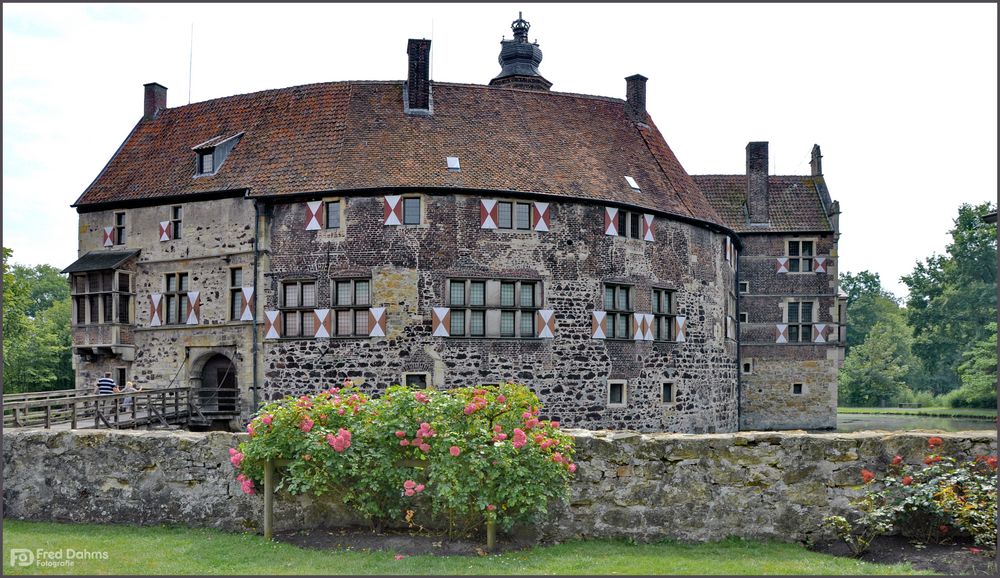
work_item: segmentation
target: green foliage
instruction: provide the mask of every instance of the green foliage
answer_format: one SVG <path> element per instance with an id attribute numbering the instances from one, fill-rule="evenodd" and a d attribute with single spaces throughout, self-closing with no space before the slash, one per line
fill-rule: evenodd
<path id="1" fill-rule="evenodd" d="M 939 395 L 959 387 L 958 367 L 962 362 L 964 353 L 970 345 L 987 338 L 987 325 L 996 319 L 996 264 L 997 258 L 996 225 L 985 223 L 981 217 L 995 208 L 990 202 L 975 206 L 963 204 L 951 230 L 952 242 L 948 245 L 944 256 L 934 255 L 916 265 L 914 271 L 901 279 L 910 288 L 907 303 L 908 319 L 915 336 L 913 351 L 922 361 L 926 369 L 926 378 L 921 385 Z"/>
<path id="2" fill-rule="evenodd" d="M 841 403 L 848 405 L 863 406 L 885 405 L 905 395 L 907 389 L 905 380 L 910 371 L 911 354 L 909 344 L 910 340 L 905 325 L 891 320 L 876 322 L 864 343 L 854 349 L 851 354 L 846 358 L 838 376 L 839 386 L 838 392 Z"/>
<path id="3" fill-rule="evenodd" d="M 507 529 L 516 522 L 527 522 L 546 512 L 549 501 L 567 496 L 569 479 L 576 466 L 572 461 L 572 439 L 558 430 L 558 423 L 538 420 L 539 400 L 527 387 L 510 383 L 491 387 L 414 391 L 403 386 L 390 387 L 382 397 L 371 399 L 349 384 L 313 395 L 285 399 L 265 405 L 247 426 L 251 438 L 230 452 L 245 492 L 251 493 L 262 483 L 265 460 L 290 460 L 278 486 L 292 493 L 335 494 L 348 506 L 378 527 L 389 521 L 411 520 L 416 511 L 447 519 L 451 533 L 465 533 L 490 520 Z"/>
<path id="4" fill-rule="evenodd" d="M 991 408 L 996 406 L 997 396 L 997 323 L 992 323 L 988 325 L 989 336 L 973 345 L 963 356 L 963 362 L 959 365 L 958 370 L 961 381 L 960 387 L 946 395 L 946 400 L 951 407 L 968 407 Z"/>
<path id="5" fill-rule="evenodd" d="M 856 274 L 848 272 L 840 277 L 840 287 L 847 295 L 847 316 L 849 324 L 846 342 L 846 353 L 849 355 L 852 348 L 862 344 L 876 322 L 892 319 L 905 323 L 905 311 L 901 309 L 895 296 L 882 287 L 879 275 L 866 270 Z"/>
<path id="6" fill-rule="evenodd" d="M 3 307 L 4 393 L 72 388 L 74 383 L 71 355 L 71 306 L 70 288 L 66 277 L 49 265 L 28 266 L 14 265 L 8 268 L 7 261 L 11 254 L 10 250 L 4 248 L 4 302 Z"/>
<path id="7" fill-rule="evenodd" d="M 932 540 L 945 541 L 957 537 L 971 537 L 978 547 L 993 550 L 996 544 L 997 484 L 997 455 L 981 456 L 960 462 L 952 458 L 929 453 L 920 467 L 906 464 L 901 456 L 895 456 L 885 475 L 880 478 L 873 472 L 861 469 L 862 482 L 869 484 L 866 494 L 851 503 L 858 510 L 853 521 L 837 516 L 824 518 L 824 524 L 832 528 L 849 546 L 856 555 L 863 553 L 877 535 L 898 531 L 904 535 L 927 542 Z M 931 437 L 928 441 L 930 451 L 944 442 L 941 438 Z"/>

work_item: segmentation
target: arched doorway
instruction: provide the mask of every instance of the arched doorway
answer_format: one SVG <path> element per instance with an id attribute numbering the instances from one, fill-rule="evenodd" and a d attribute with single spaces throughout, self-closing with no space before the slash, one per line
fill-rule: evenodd
<path id="1" fill-rule="evenodd" d="M 202 412 L 236 413 L 238 404 L 237 370 L 235 365 L 227 356 L 220 354 L 215 354 L 206 361 L 201 372 L 201 385 L 199 389 L 199 396 Z"/>

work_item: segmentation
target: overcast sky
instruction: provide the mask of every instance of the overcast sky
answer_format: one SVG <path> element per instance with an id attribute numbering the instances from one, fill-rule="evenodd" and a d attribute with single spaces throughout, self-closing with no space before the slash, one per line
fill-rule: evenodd
<path id="1" fill-rule="evenodd" d="M 911 271 L 916 260 L 944 250 L 958 205 L 997 199 L 997 4 L 758 4 L 522 4 L 255 4 L 101 5 L 3 4 L 3 245 L 14 250 L 14 263 L 66 265 L 76 258 L 78 220 L 70 205 L 94 179 L 142 115 L 143 83 L 156 81 L 168 87 L 168 107 L 194 102 L 243 93 L 325 81 L 405 79 L 407 38 L 432 38 L 432 80 L 484 84 L 498 73 L 499 42 L 521 9 L 545 56 L 540 68 L 554 90 L 624 98 L 625 77 L 638 72 L 648 77 L 647 109 L 689 174 L 744 174 L 746 143 L 755 140 L 770 141 L 772 174 L 809 174 L 809 152 L 814 142 L 822 146 L 824 171 L 833 198 L 841 202 L 840 271 L 872 270 L 900 297 L 906 292 L 898 277 Z M 188 83 L 192 23 L 194 27 L 192 81 Z"/>

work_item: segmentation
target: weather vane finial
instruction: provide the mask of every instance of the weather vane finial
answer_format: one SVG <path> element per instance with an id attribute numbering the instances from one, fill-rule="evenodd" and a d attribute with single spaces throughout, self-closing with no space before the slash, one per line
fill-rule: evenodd
<path id="1" fill-rule="evenodd" d="M 517 20 L 512 23 L 512 30 L 513 30 L 515 39 L 521 42 L 528 42 L 528 31 L 530 27 L 530 23 L 524 20 L 521 10 L 519 12 L 519 16 Z"/>

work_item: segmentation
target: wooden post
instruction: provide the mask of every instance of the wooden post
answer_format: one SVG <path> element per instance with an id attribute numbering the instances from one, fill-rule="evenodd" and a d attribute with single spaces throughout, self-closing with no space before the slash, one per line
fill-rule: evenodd
<path id="1" fill-rule="evenodd" d="M 272 460 L 266 460 L 264 468 L 264 534 L 265 540 L 272 541 L 273 523 L 273 493 L 274 495 L 273 481 L 274 465 Z"/>
<path id="2" fill-rule="evenodd" d="M 46 404 L 45 409 L 45 426 L 44 424 L 45 429 L 50 429 L 51 425 L 51 406 Z"/>
<path id="3" fill-rule="evenodd" d="M 71 409 L 71 429 L 77 429 L 77 404 L 74 402 L 72 402 Z"/>
<path id="4" fill-rule="evenodd" d="M 487 520 L 487 539 L 486 550 L 492 552 L 496 545 L 496 535 L 495 520 Z"/>

